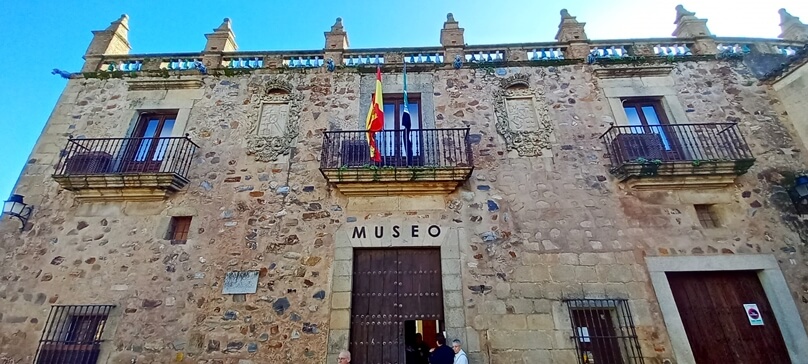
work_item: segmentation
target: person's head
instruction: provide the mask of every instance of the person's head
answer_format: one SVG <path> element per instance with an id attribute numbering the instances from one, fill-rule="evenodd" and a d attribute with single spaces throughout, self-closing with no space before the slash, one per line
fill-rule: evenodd
<path id="1" fill-rule="evenodd" d="M 461 349 L 461 341 L 457 339 L 454 339 L 452 342 L 452 348 L 455 353 L 459 353 Z"/>
<path id="2" fill-rule="evenodd" d="M 338 363 L 341 364 L 347 364 L 351 362 L 351 355 L 349 351 L 344 350 L 339 353 L 338 358 Z"/>
<path id="3" fill-rule="evenodd" d="M 444 336 L 440 333 L 436 335 L 437 344 L 440 346 L 442 346 L 446 344 L 446 340 Z"/>
<path id="4" fill-rule="evenodd" d="M 416 333 L 415 336 L 415 342 L 420 344 L 421 343 L 423 342 L 423 338 L 421 333 Z"/>

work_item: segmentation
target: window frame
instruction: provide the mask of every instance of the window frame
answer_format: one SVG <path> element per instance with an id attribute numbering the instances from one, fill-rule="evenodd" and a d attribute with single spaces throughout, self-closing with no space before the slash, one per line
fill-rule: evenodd
<path id="1" fill-rule="evenodd" d="M 39 364 L 95 364 L 98 360 L 103 341 L 104 329 L 109 325 L 110 317 L 115 305 L 53 305 L 43 330 L 38 346 L 34 363 Z"/>
<path id="2" fill-rule="evenodd" d="M 170 240 L 172 244 L 182 244 L 186 243 L 190 234 L 190 228 L 192 221 L 193 216 L 172 216 L 170 220 L 165 239 Z"/>
<path id="3" fill-rule="evenodd" d="M 623 107 L 622 111 L 626 117 L 627 124 L 633 132 L 635 128 L 644 130 L 641 134 L 656 134 L 660 136 L 662 152 L 668 155 L 666 160 L 676 161 L 686 159 L 685 153 L 675 129 L 672 124 L 664 106 L 663 98 L 661 97 L 625 97 L 619 98 Z M 649 124 L 643 108 L 648 106 L 652 107 L 659 123 L 658 125 L 651 125 Z M 626 110 L 628 108 L 633 108 L 637 114 L 641 125 L 638 126 L 630 124 L 630 119 Z M 667 147 L 664 145 L 667 141 Z M 656 133 L 653 129 L 657 129 Z M 663 135 L 658 132 L 661 131 Z"/>
<path id="4" fill-rule="evenodd" d="M 392 134 L 392 146 L 382 147 L 378 147 L 382 153 L 382 165 L 391 166 L 401 166 L 408 165 L 404 150 L 403 133 L 405 129 L 401 125 L 404 103 L 404 93 L 392 93 L 383 95 L 382 113 L 388 104 L 393 106 L 393 129 L 384 129 L 380 132 L 382 135 L 377 136 L 377 143 L 382 142 Z M 423 122 L 423 107 L 421 93 L 416 92 L 407 94 L 407 100 L 409 105 L 418 105 L 418 113 L 413 113 L 410 107 L 410 112 L 414 118 L 417 117 L 418 125 L 413 125 L 410 129 L 410 136 L 414 145 L 411 165 L 423 165 L 425 149 L 424 143 Z M 393 153 L 389 155 L 384 155 L 386 148 L 392 148 Z M 384 124 L 388 124 L 387 119 Z"/>
<path id="5" fill-rule="evenodd" d="M 384 106 L 390 104 L 394 104 L 395 111 L 394 114 L 394 123 L 395 129 L 390 130 L 404 130 L 401 126 L 401 115 L 403 110 L 404 96 L 402 93 L 393 93 L 391 94 L 383 94 L 383 100 L 382 111 L 384 110 Z M 418 127 L 411 127 L 411 130 L 421 130 L 423 127 L 423 120 L 422 116 L 423 114 L 421 98 L 421 93 L 408 93 L 407 98 L 408 104 L 418 104 Z"/>
<path id="6" fill-rule="evenodd" d="M 587 364 L 592 363 L 586 353 L 592 354 L 595 363 L 603 363 L 611 361 L 599 359 L 604 353 L 608 353 L 607 357 L 618 355 L 620 360 L 618 363 L 645 364 L 638 339 L 632 314 L 627 299 L 565 299 L 572 331 L 571 338 L 575 345 L 577 360 L 579 364 Z M 591 326 L 595 322 L 588 320 L 604 313 L 609 313 L 608 326 Z M 578 322 L 582 314 L 585 322 Z M 589 331 L 589 327 L 593 327 L 593 331 Z M 603 335 L 604 329 L 607 335 Z"/>
<path id="7" fill-rule="evenodd" d="M 694 209 L 696 213 L 697 218 L 701 227 L 707 229 L 713 229 L 721 227 L 720 220 L 715 212 L 713 205 L 707 204 L 695 204 Z"/>
<path id="8" fill-rule="evenodd" d="M 159 111 L 140 111 L 137 118 L 135 125 L 129 137 L 131 141 L 126 143 L 124 150 L 124 171 L 131 172 L 155 172 L 159 171 L 162 164 L 167 158 L 167 153 L 166 149 L 169 143 L 164 141 L 157 141 L 161 136 L 166 120 L 173 120 L 171 132 L 167 138 L 172 137 L 177 126 L 177 121 L 179 114 L 179 110 L 161 110 Z M 146 137 L 144 136 L 149 124 L 149 120 L 158 118 L 158 124 L 152 137 Z"/>

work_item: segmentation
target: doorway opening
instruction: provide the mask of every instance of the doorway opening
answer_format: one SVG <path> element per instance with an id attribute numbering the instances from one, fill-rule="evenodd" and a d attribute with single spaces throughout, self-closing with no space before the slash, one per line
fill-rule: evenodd
<path id="1" fill-rule="evenodd" d="M 694 357 L 697 363 L 707 363 L 730 362 L 742 364 L 763 363 L 787 363 L 791 361 L 782 335 L 778 323 L 756 271 L 712 271 L 708 272 L 667 272 L 666 275 Z"/>
<path id="2" fill-rule="evenodd" d="M 436 335 L 445 331 L 443 312 L 443 295 L 439 248 L 411 249 L 354 249 L 351 314 L 350 349 L 354 361 L 360 363 L 427 364 L 429 349 L 436 347 Z"/>
<path id="3" fill-rule="evenodd" d="M 406 364 L 428 364 L 430 350 L 437 347 L 437 335 L 441 334 L 446 338 L 445 326 L 443 320 L 409 320 L 404 322 L 404 330 L 406 357 Z"/>

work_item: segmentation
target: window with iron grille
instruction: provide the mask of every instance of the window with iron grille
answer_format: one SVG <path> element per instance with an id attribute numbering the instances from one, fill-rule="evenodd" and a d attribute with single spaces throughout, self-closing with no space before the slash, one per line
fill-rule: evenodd
<path id="1" fill-rule="evenodd" d="M 579 363 L 584 364 L 606 363 L 613 364 L 644 364 L 631 313 L 627 300 L 619 299 L 572 299 L 565 301 L 569 311 L 573 333 L 572 339 L 574 340 Z"/>
<path id="2" fill-rule="evenodd" d="M 166 239 L 171 240 L 173 244 L 183 244 L 187 241 L 191 223 L 192 217 L 188 216 L 173 216 L 171 220 L 167 234 Z"/>
<path id="3" fill-rule="evenodd" d="M 39 343 L 35 364 L 93 364 L 97 363 L 102 341 L 102 335 L 110 312 L 114 306 L 110 305 L 56 305 L 51 307 L 50 313 Z"/>
<path id="4" fill-rule="evenodd" d="M 719 227 L 718 219 L 711 205 L 694 205 L 699 221 L 702 227 L 707 228 L 714 228 Z"/>

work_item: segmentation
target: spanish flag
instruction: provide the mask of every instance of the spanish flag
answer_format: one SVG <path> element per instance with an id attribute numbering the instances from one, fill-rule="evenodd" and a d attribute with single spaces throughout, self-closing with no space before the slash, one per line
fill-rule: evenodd
<path id="1" fill-rule="evenodd" d="M 371 104 L 367 115 L 366 122 L 367 137 L 369 145 L 370 157 L 374 162 L 381 162 L 381 156 L 378 150 L 375 138 L 375 133 L 382 130 L 384 125 L 383 98 L 382 91 L 381 72 L 380 67 L 377 66 L 376 81 L 375 90 Z"/>

